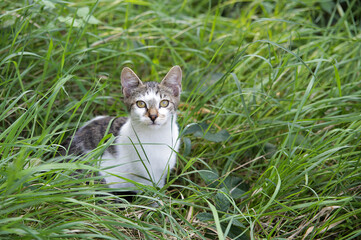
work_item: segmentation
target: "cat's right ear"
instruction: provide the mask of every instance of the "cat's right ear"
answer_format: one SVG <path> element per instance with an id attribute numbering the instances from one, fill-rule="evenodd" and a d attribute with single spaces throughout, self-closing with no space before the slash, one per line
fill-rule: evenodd
<path id="1" fill-rule="evenodd" d="M 130 68 L 126 67 L 124 67 L 121 73 L 121 83 L 123 91 L 123 93 L 125 97 L 129 97 L 131 94 L 132 89 L 139 87 L 137 86 L 143 85 L 142 81 L 139 78 Z"/>

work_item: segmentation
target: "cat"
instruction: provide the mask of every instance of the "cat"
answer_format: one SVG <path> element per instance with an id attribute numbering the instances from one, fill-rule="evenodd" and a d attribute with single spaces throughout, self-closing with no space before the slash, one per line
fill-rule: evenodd
<path id="1" fill-rule="evenodd" d="M 180 101 L 182 72 L 180 66 L 173 66 L 160 83 L 154 82 L 142 82 L 139 78 L 130 68 L 126 67 L 121 71 L 121 84 L 124 98 L 124 102 L 127 107 L 129 113 L 129 117 L 121 117 L 115 118 L 107 116 L 98 116 L 88 122 L 76 132 L 72 139 L 70 138 L 64 143 L 61 155 L 71 154 L 78 155 L 87 154 L 96 148 L 105 135 L 110 133 L 115 136 L 114 142 L 104 152 L 100 161 L 100 168 L 105 170 L 99 172 L 107 186 L 112 189 L 127 188 L 133 188 L 135 193 L 139 192 L 131 181 L 162 188 L 165 184 L 166 179 L 168 172 L 176 165 L 176 153 L 179 148 L 179 129 L 177 123 L 177 108 Z"/>

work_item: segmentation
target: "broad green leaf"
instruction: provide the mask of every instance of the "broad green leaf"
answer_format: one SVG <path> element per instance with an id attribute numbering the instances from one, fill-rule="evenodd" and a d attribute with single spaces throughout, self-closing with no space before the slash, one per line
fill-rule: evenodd
<path id="1" fill-rule="evenodd" d="M 215 202 L 217 210 L 224 212 L 226 212 L 228 211 L 230 207 L 230 203 L 228 198 L 225 196 L 227 189 L 223 188 L 222 189 L 218 191 L 215 197 Z"/>
<path id="2" fill-rule="evenodd" d="M 88 6 L 84 7 L 82 7 L 77 10 L 77 14 L 78 16 L 83 18 L 83 19 L 89 14 L 89 10 L 90 11 Z"/>
<path id="3" fill-rule="evenodd" d="M 58 19 L 61 22 L 63 22 L 70 26 L 71 25 L 73 25 L 73 27 L 81 27 L 83 25 L 83 21 L 80 19 L 73 19 L 72 17 L 68 16 L 67 17 L 59 16 Z"/>
<path id="4" fill-rule="evenodd" d="M 183 137 L 182 141 L 184 145 L 184 149 L 183 154 L 184 156 L 188 156 L 191 152 L 191 140 L 187 137 Z"/>
<path id="5" fill-rule="evenodd" d="M 200 170 L 199 173 L 202 178 L 205 182 L 205 183 L 211 187 L 214 187 L 218 185 L 218 178 L 219 178 L 218 174 L 214 169 L 213 171 L 209 170 Z"/>
<path id="6" fill-rule="evenodd" d="M 207 131 L 209 127 L 209 125 L 204 123 L 196 124 L 198 123 L 193 123 L 188 125 L 187 125 L 182 134 L 183 135 L 193 134 L 196 138 L 197 137 L 203 138 L 209 141 L 216 142 L 222 142 L 227 140 L 230 136 L 230 135 L 227 130 L 223 129 L 217 132 L 212 132 L 211 130 Z"/>

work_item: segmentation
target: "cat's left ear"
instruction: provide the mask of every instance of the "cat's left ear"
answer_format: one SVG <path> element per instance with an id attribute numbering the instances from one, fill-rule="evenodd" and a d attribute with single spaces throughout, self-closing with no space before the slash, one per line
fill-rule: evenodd
<path id="1" fill-rule="evenodd" d="M 132 89 L 136 88 L 141 85 L 143 85 L 142 81 L 139 78 L 130 68 L 126 67 L 124 67 L 121 73 L 121 84 L 123 89 L 123 93 L 125 97 L 129 97 L 131 94 Z"/>
<path id="2" fill-rule="evenodd" d="M 178 66 L 173 66 L 163 79 L 160 84 L 165 86 L 171 88 L 175 97 L 177 97 L 180 95 L 181 89 L 182 71 L 180 67 Z"/>

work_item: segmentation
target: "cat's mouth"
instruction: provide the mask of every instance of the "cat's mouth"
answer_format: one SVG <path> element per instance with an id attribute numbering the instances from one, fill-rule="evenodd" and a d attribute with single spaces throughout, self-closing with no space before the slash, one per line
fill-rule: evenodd
<path id="1" fill-rule="evenodd" d="M 147 124 L 149 125 L 148 126 L 152 128 L 156 128 L 162 126 L 160 125 L 163 125 L 158 122 L 151 122 Z"/>

